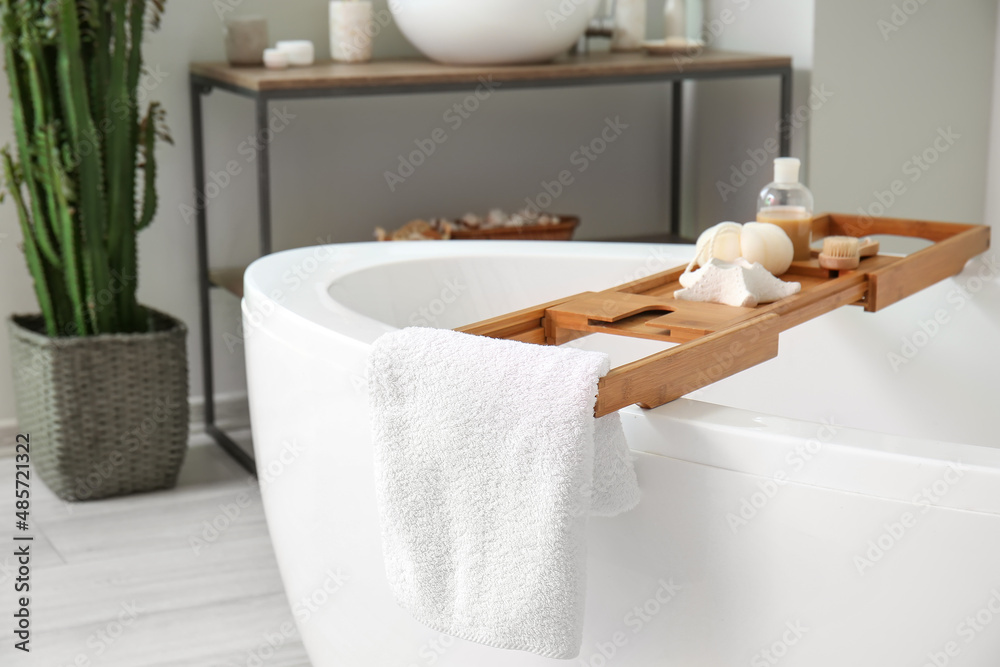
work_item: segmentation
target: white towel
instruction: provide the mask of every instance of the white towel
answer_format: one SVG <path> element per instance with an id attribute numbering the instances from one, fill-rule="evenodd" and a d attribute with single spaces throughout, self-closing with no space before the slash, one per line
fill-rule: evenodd
<path id="1" fill-rule="evenodd" d="M 593 418 L 598 378 L 610 370 L 607 354 L 487 338 L 445 330 L 409 328 L 384 335 L 375 342 L 369 362 L 370 401 L 374 440 L 376 480 L 387 578 L 398 602 L 417 620 L 438 631 L 493 647 L 522 650 L 553 658 L 574 658 L 581 645 L 586 586 L 586 527 L 588 514 L 610 516 L 633 508 L 639 499 L 638 485 L 618 414 Z"/>

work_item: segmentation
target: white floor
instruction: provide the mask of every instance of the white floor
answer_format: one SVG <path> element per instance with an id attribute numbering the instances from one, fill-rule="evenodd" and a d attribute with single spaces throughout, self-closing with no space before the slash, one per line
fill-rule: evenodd
<path id="1" fill-rule="evenodd" d="M 37 479 L 32 479 L 31 533 L 34 537 L 31 566 L 31 654 L 13 649 L 11 617 L 14 601 L 15 560 L 12 554 L 14 461 L 0 457 L 0 505 L 5 511 L 0 549 L 0 638 L 0 665 L 40 667 L 308 667 L 309 663 L 294 626 L 292 614 L 284 596 L 266 525 L 256 482 L 203 436 L 193 437 L 178 487 L 169 491 L 101 501 L 68 504 L 58 499 Z"/>

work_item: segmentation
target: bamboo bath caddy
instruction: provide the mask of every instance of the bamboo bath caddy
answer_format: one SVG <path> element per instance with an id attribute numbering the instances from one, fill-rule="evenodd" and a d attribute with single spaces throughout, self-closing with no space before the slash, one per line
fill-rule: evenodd
<path id="1" fill-rule="evenodd" d="M 877 255 L 862 259 L 859 268 L 847 271 L 830 271 L 820 268 L 814 251 L 812 260 L 794 263 L 782 279 L 802 284 L 801 292 L 773 303 L 747 308 L 673 299 L 684 265 L 599 292 L 586 292 L 458 328 L 460 332 L 546 345 L 556 345 L 596 332 L 680 343 L 672 348 L 616 368 L 599 381 L 595 416 L 600 417 L 632 404 L 651 409 L 777 356 L 779 333 L 842 306 L 856 303 L 873 313 L 961 271 L 967 261 L 989 249 L 990 231 L 987 226 L 833 214 L 813 218 L 813 240 L 836 235 L 852 236 L 887 235 L 922 238 L 934 244 L 907 256 Z"/>

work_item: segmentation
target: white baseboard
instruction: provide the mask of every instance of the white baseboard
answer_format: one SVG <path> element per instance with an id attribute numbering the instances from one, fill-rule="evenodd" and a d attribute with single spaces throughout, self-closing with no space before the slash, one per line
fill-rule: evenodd
<path id="1" fill-rule="evenodd" d="M 248 428 L 250 424 L 249 413 L 246 394 L 242 393 L 218 395 L 215 402 L 215 421 L 217 425 L 228 430 L 236 430 Z M 13 456 L 15 449 L 15 438 L 19 432 L 16 419 L 0 420 L 0 458 Z M 190 422 L 192 432 L 202 432 L 204 428 L 204 401 L 200 398 L 190 399 Z"/>
<path id="2" fill-rule="evenodd" d="M 218 394 L 215 400 L 215 424 L 223 428 L 236 430 L 242 428 L 248 428 L 250 424 L 249 408 L 246 393 Z M 202 398 L 190 399 L 190 419 L 193 430 L 202 431 L 204 427 L 204 402 Z"/>

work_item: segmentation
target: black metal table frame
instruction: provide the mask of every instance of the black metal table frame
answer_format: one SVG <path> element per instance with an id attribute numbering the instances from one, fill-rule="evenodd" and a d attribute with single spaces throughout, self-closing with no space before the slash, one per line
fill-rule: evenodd
<path id="1" fill-rule="evenodd" d="M 253 99 L 255 103 L 255 136 L 265 136 L 269 114 L 269 101 L 278 100 L 472 91 L 480 84 L 479 80 L 458 83 L 402 84 L 382 86 L 330 87 L 253 90 L 191 73 L 190 89 L 194 166 L 193 170 L 196 201 L 198 284 L 200 304 L 200 337 L 203 378 L 205 430 L 224 450 L 249 472 L 256 474 L 255 460 L 215 423 L 214 377 L 211 316 L 207 221 L 207 199 L 204 195 L 205 177 L 202 98 L 216 88 Z M 703 71 L 597 76 L 584 76 L 542 80 L 502 81 L 504 89 L 552 88 L 581 86 L 668 82 L 672 84 L 671 119 L 670 232 L 678 236 L 680 232 L 681 176 L 683 115 L 683 82 L 697 80 L 780 76 L 779 156 L 788 156 L 791 136 L 792 69 L 790 65 L 782 67 L 741 67 Z M 260 256 L 270 254 L 272 247 L 269 141 L 260 141 L 257 154 L 258 222 Z"/>

